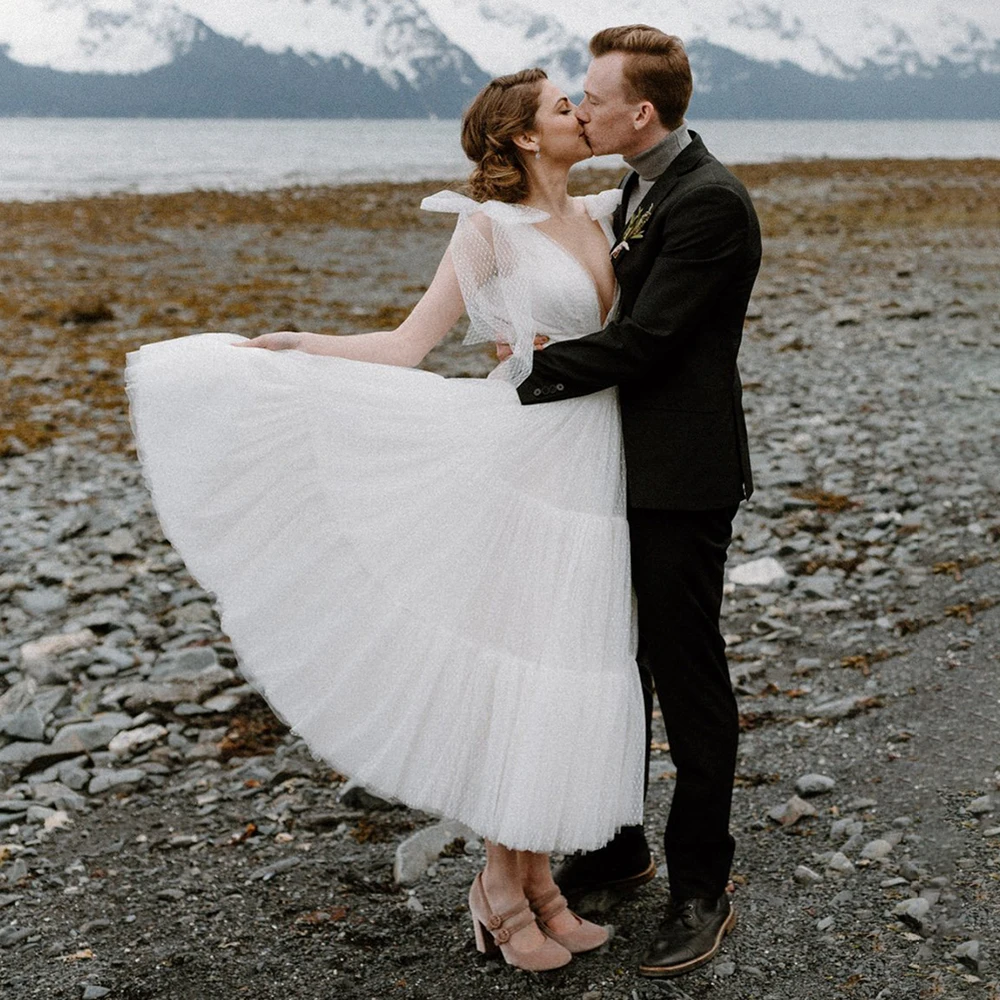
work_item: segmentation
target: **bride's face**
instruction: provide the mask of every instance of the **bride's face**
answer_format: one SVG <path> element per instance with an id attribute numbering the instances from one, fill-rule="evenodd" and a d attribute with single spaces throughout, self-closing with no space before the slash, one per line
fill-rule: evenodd
<path id="1" fill-rule="evenodd" d="M 576 107 L 561 89 L 548 80 L 543 80 L 533 134 L 538 143 L 542 158 L 550 161 L 572 164 L 588 158 L 593 154 L 586 139 L 583 127 L 576 117 Z"/>

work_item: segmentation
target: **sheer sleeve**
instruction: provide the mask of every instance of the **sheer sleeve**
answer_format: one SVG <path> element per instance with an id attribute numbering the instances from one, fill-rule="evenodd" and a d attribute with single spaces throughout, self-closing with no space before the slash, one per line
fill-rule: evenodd
<path id="1" fill-rule="evenodd" d="M 510 345 L 512 354 L 489 373 L 489 378 L 503 379 L 517 386 L 529 376 L 533 364 L 535 330 L 532 315 L 530 268 L 523 252 L 518 250 L 517 231 L 519 226 L 545 220 L 549 215 L 535 209 L 492 201 L 480 203 L 454 192 L 445 191 L 424 199 L 420 206 L 427 211 L 458 213 L 458 218 L 450 246 L 453 262 L 469 320 L 469 330 L 464 343 L 471 344 L 500 341 Z"/>

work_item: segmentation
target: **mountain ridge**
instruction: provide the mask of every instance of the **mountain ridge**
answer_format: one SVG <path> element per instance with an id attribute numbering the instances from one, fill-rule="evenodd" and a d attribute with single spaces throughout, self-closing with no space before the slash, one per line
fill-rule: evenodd
<path id="1" fill-rule="evenodd" d="M 546 0 L 536 8 L 519 0 L 261 0 L 249 5 L 222 0 L 19 0 L 17 7 L 0 11 L 0 115 L 218 117 L 456 117 L 490 75 L 539 64 L 572 93 L 579 94 L 588 59 L 586 38 L 607 17 L 593 0 Z M 809 0 L 723 0 L 708 16 L 694 0 L 677 0 L 670 13 L 685 37 L 696 81 L 692 110 L 701 117 L 756 118 L 1000 118 L 1000 14 L 982 0 L 967 0 L 964 21 L 940 3 L 888 0 L 873 13 L 867 0 L 846 0 L 871 36 L 838 49 L 831 44 L 845 35 L 810 12 Z M 626 20 L 641 21 L 655 11 L 655 0 L 621 0 L 615 11 Z M 892 20 L 902 10 L 911 20 Z"/>

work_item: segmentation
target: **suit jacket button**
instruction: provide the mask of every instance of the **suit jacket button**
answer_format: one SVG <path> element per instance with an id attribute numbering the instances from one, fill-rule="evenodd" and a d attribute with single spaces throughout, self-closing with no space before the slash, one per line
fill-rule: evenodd
<path id="1" fill-rule="evenodd" d="M 556 390 L 561 391 L 565 390 L 564 389 L 564 385 L 560 383 L 556 385 Z"/>
<path id="2" fill-rule="evenodd" d="M 533 395 L 537 397 L 541 395 L 542 391 L 541 389 L 537 388 L 533 391 Z"/>

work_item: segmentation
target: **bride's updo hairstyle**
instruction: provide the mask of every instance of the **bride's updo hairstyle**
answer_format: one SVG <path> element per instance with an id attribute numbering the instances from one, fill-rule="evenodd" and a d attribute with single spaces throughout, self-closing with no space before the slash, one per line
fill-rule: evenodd
<path id="1" fill-rule="evenodd" d="M 463 117 L 461 140 L 463 151 L 476 165 L 468 181 L 469 194 L 477 201 L 496 200 L 509 203 L 521 202 L 528 195 L 528 175 L 519 149 L 514 142 L 515 138 L 533 129 L 540 102 L 541 83 L 548 75 L 538 67 L 495 78 L 475 98 Z"/>

